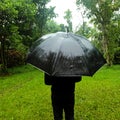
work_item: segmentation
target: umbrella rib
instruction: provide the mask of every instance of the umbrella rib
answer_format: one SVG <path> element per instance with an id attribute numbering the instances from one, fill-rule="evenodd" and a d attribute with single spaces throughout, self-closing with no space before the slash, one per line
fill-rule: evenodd
<path id="1" fill-rule="evenodd" d="M 81 58 L 85 61 L 84 65 L 86 66 L 87 71 L 89 74 L 90 76 L 91 74 L 87 66 L 88 66 L 88 64 L 86 60 L 86 56 L 85 56 Z M 73 38 L 78 40 L 81 44 L 80 45 L 84 48 L 85 47 L 80 40 L 71 33 L 71 35 Z M 81 49 L 83 52 L 84 53 L 83 49 Z M 80 35 L 79 37 L 81 37 Z M 82 38 L 84 38 L 83 36 Z M 76 36 L 77 36 L 77 35 L 76 34 Z"/>
<path id="2" fill-rule="evenodd" d="M 55 73 L 55 68 L 57 67 L 55 67 L 57 63 L 58 59 L 58 57 L 60 54 L 60 49 L 62 46 L 62 44 L 63 40 L 62 40 L 59 46 L 57 53 L 53 58 L 53 63 L 54 63 L 52 68 L 52 72 L 53 74 L 52 75 L 56 74 Z"/>
<path id="3" fill-rule="evenodd" d="M 77 35 L 70 33 L 60 32 L 56 32 L 58 33 L 49 34 L 44 36 L 39 39 L 33 44 L 29 50 L 26 61 L 36 67 L 42 70 L 50 75 L 61 76 L 72 76 L 81 75 L 91 76 L 106 62 L 100 53 L 91 43 L 88 39 L 83 36 Z"/>

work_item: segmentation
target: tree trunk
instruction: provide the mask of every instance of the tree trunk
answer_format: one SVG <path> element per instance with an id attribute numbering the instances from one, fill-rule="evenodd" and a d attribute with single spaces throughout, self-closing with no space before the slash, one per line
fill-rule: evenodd
<path id="1" fill-rule="evenodd" d="M 2 63 L 1 68 L 1 72 L 4 74 L 8 73 L 7 70 L 7 64 L 6 59 L 5 46 L 5 39 L 2 35 L 1 44 L 1 65 Z"/>
<path id="2" fill-rule="evenodd" d="M 113 65 L 112 64 L 111 58 L 109 50 L 109 38 L 107 34 L 108 34 L 107 31 L 106 27 L 104 25 L 103 27 L 103 42 L 102 40 L 103 47 L 104 55 L 106 59 L 108 67 L 109 66 Z"/>

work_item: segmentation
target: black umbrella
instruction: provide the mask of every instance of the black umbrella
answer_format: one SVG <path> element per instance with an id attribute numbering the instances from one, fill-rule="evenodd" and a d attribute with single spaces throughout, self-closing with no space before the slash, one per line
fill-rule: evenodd
<path id="1" fill-rule="evenodd" d="M 28 54 L 27 58 L 27 62 L 33 65 L 42 70 L 50 75 L 55 76 L 81 76 L 83 75 L 88 76 L 92 76 L 98 69 L 104 65 L 106 61 L 105 60 L 100 53 L 86 38 L 70 33 L 60 32 L 56 32 L 58 33 L 49 34 L 42 37 L 35 42 L 32 46 Z"/>

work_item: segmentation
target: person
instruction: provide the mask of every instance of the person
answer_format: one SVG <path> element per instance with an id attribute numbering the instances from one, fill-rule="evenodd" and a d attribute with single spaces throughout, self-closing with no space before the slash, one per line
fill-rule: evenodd
<path id="1" fill-rule="evenodd" d="M 53 111 L 54 116 L 54 120 L 62 120 L 63 118 L 63 109 L 65 113 L 65 120 L 74 120 L 74 105 L 75 101 L 74 98 L 75 94 L 74 96 L 75 86 L 75 82 L 77 82 L 81 81 L 81 77 L 61 77 L 49 76 L 49 75 L 45 73 L 45 84 L 47 85 L 51 85 L 51 96 Z"/>

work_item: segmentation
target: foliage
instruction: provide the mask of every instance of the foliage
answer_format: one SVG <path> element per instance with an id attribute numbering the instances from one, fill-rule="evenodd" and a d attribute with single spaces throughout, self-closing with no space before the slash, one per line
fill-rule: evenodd
<path id="1" fill-rule="evenodd" d="M 115 48 L 114 60 L 114 62 L 113 60 L 114 64 L 120 64 L 120 48 L 119 46 L 116 50 Z"/>
<path id="2" fill-rule="evenodd" d="M 70 32 L 72 32 L 72 20 L 71 22 L 72 17 L 72 13 L 69 9 L 63 13 L 65 13 L 64 19 L 66 19 L 68 26 Z"/>
<path id="3" fill-rule="evenodd" d="M 51 20 L 47 21 L 45 28 L 46 27 L 45 31 L 46 30 L 47 31 L 43 32 L 47 34 L 48 33 L 54 33 L 60 31 L 61 28 L 60 27 L 55 21 Z"/>
<path id="4" fill-rule="evenodd" d="M 33 1 L 37 8 L 37 11 L 35 15 L 35 23 L 36 29 L 37 29 L 39 34 L 38 35 L 39 37 L 43 35 L 45 30 L 45 26 L 48 20 L 52 20 L 50 19 L 57 16 L 56 15 L 54 12 L 55 7 L 51 7 L 51 5 L 49 8 L 46 6 L 47 4 L 50 0 L 33 0 Z"/>
<path id="5" fill-rule="evenodd" d="M 65 25 L 64 24 L 60 24 L 61 31 L 66 32 Z"/>
<path id="6" fill-rule="evenodd" d="M 2 66 L 1 68 L 3 72 L 7 72 L 7 50 L 10 48 L 19 48 L 19 44 L 22 43 L 23 37 L 23 36 L 27 35 L 25 34 L 26 32 L 29 37 L 31 33 L 27 31 L 31 30 L 31 26 L 33 25 L 33 17 L 35 13 L 34 10 L 35 10 L 35 6 L 31 3 L 31 0 L 20 0 L 16 1 L 12 0 L 3 0 L 5 1 L 0 1 L 0 33 L 1 51 L 1 62 Z M 7 44 L 8 42 L 6 41 L 9 41 L 9 44 Z M 26 37 L 25 38 L 26 40 Z"/>
<path id="7" fill-rule="evenodd" d="M 76 34 L 82 35 L 86 37 L 87 38 L 91 38 L 91 35 L 92 37 L 95 32 L 94 30 L 95 29 L 89 26 L 88 25 L 85 21 L 83 24 L 83 26 L 82 24 L 77 32 L 76 30 Z M 94 32 L 93 32 L 93 31 L 94 31 Z"/>
<path id="8" fill-rule="evenodd" d="M 118 17 L 117 20 L 116 18 L 115 20 L 116 16 L 119 16 L 119 10 L 120 4 L 119 0 L 114 1 L 112 0 L 105 0 L 107 1 L 99 0 L 101 1 L 93 0 L 77 0 L 76 5 L 77 3 L 78 9 L 81 4 L 86 7 L 87 15 L 88 18 L 91 19 L 91 23 L 92 21 L 100 32 L 102 47 L 102 48 L 104 52 L 104 54 L 106 58 L 108 65 L 111 65 L 113 60 L 115 51 L 112 49 L 115 47 L 117 47 L 116 40 L 119 39 L 120 39 L 118 36 L 120 30 L 119 28 L 119 24 L 117 24 L 115 23 L 119 21 Z"/>
<path id="9" fill-rule="evenodd" d="M 1 0 L 0 3 L 0 47 L 1 57 L 0 55 L 1 61 L 1 69 L 3 73 L 7 72 L 7 53 L 8 49 L 14 49 L 19 51 L 23 53 L 23 57 L 24 56 L 27 49 L 27 48 L 31 46 L 32 42 L 42 35 L 45 28 L 46 22 L 52 18 L 56 16 L 54 12 L 54 7 L 47 8 L 46 4 L 50 1 L 48 0 L 16 0 L 18 1 L 12 0 Z M 10 62 L 9 64 L 11 64 Z"/>
<path id="10" fill-rule="evenodd" d="M 65 32 L 65 28 L 64 24 L 59 24 L 61 25 L 57 24 L 54 20 L 48 20 L 45 26 L 44 33 L 45 34 L 59 32 L 60 31 Z"/>
<path id="11" fill-rule="evenodd" d="M 0 117 L 2 120 L 6 119 L 7 120 L 11 119 L 20 120 L 43 120 L 41 119 L 48 120 L 52 120 L 53 118 L 53 114 L 52 112 L 50 86 L 46 86 L 44 83 L 44 77 L 43 73 L 36 69 L 30 66 L 24 66 L 20 67 L 16 67 L 8 70 L 13 74 L 9 76 L 0 77 Z M 86 120 L 119 120 L 120 116 L 120 103 L 119 105 L 120 97 L 120 65 L 114 65 L 116 66 L 109 67 L 105 66 L 98 71 L 93 77 L 83 77 L 82 81 L 76 84 L 75 107 L 75 120 L 81 120 L 79 119 Z"/>
<path id="12" fill-rule="evenodd" d="M 0 45 L 1 49 L 1 59 L 2 65 L 1 67 L 2 71 L 6 73 L 7 71 L 7 65 L 6 56 L 5 52 L 8 46 L 6 46 L 6 41 L 9 37 L 10 36 L 13 34 L 18 34 L 17 29 L 18 31 L 18 27 L 15 25 L 14 21 L 17 17 L 18 12 L 19 11 L 15 10 L 14 5 L 10 0 L 3 0 L 5 1 L 0 1 L 0 39 L 1 45 L 0 43 L 1 47 Z"/>
<path id="13" fill-rule="evenodd" d="M 21 40 L 17 43 L 19 44 L 22 43 L 22 44 L 27 46 L 31 46 L 31 45 L 33 41 L 33 38 L 32 40 L 34 29 L 35 19 L 34 17 L 36 13 L 36 7 L 33 3 L 32 0 L 19 0 L 19 2 L 16 2 L 17 6 L 16 4 L 15 8 L 18 12 L 18 15 L 16 20 L 15 21 L 17 27 L 18 25 L 18 29 L 19 35 L 23 38 L 17 40 Z"/>
<path id="14" fill-rule="evenodd" d="M 25 64 L 24 56 L 22 55 L 23 54 L 18 51 L 14 49 L 12 50 L 13 49 L 9 50 L 8 50 L 6 54 L 7 68 L 13 67 L 16 66 Z M 1 65 L 1 61 L 0 59 L 0 63 Z"/>
<path id="15" fill-rule="evenodd" d="M 25 60 L 24 59 L 23 55 L 18 51 L 16 50 L 8 50 L 7 57 L 7 67 L 12 67 L 20 65 L 23 65 Z"/>

